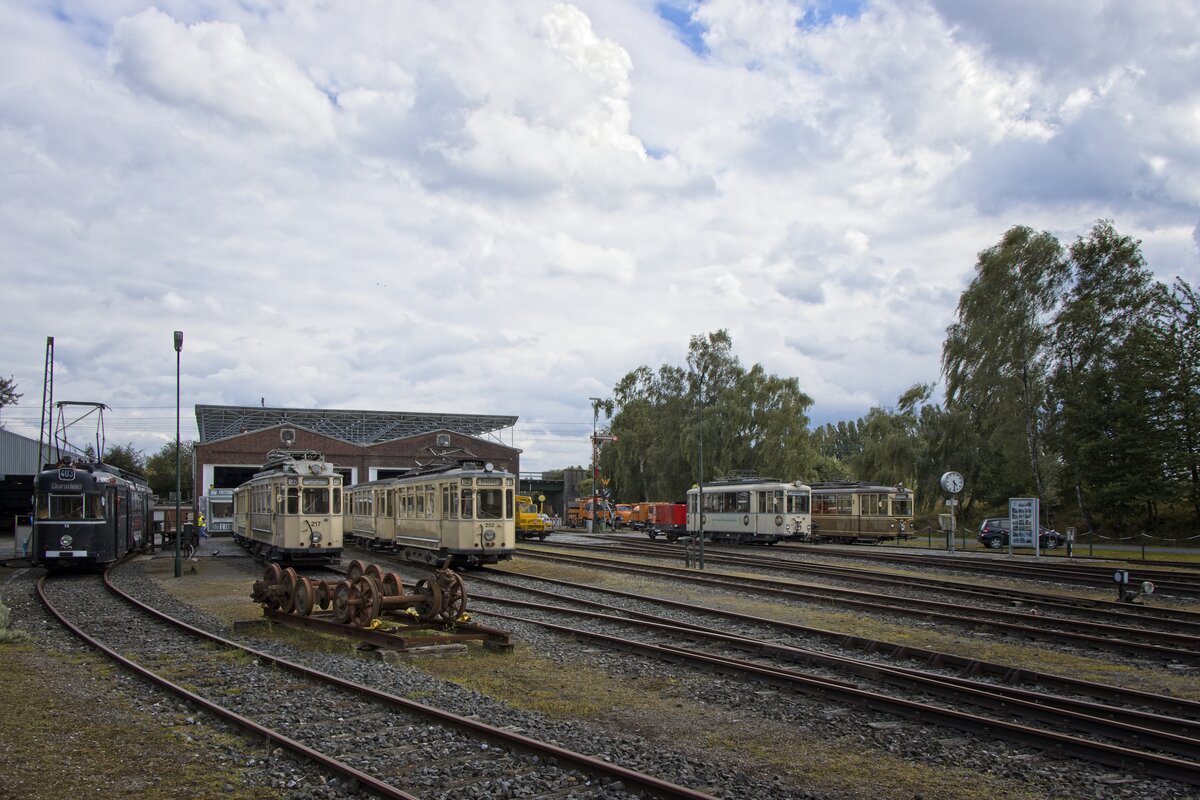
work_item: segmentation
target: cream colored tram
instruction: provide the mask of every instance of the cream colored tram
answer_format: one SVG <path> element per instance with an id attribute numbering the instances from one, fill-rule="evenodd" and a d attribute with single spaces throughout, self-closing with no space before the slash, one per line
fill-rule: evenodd
<path id="1" fill-rule="evenodd" d="M 468 463 L 448 469 L 368 482 L 348 489 L 353 538 L 364 545 L 394 549 L 407 560 L 433 564 L 449 563 L 457 567 L 474 567 L 512 558 L 516 550 L 515 515 L 516 478 L 511 473 L 496 470 L 489 464 Z"/>
<path id="2" fill-rule="evenodd" d="M 346 491 L 345 509 L 346 513 L 344 528 L 345 535 L 360 546 L 390 549 L 395 545 L 396 521 L 393 505 L 396 494 L 392 480 L 384 479 L 350 487 Z"/>
<path id="3" fill-rule="evenodd" d="M 786 538 L 803 539 L 811 530 L 810 488 L 800 481 L 786 483 L 773 478 L 755 477 L 738 477 L 713 481 L 702 488 L 694 485 L 687 493 L 687 528 L 689 535 L 697 536 L 702 530 L 705 540 L 743 544 L 773 544 Z"/>
<path id="4" fill-rule="evenodd" d="M 343 541 L 342 478 L 318 451 L 272 450 L 262 470 L 234 491 L 234 539 L 257 558 L 270 561 L 329 563 L 340 559 Z"/>

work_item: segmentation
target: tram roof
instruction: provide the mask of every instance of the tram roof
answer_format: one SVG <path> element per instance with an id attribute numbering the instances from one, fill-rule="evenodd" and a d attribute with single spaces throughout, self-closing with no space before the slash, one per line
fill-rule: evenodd
<path id="1" fill-rule="evenodd" d="M 518 419 L 514 416 L 376 411 L 197 405 L 195 409 L 201 444 L 282 425 L 290 425 L 361 446 L 366 446 L 432 432 L 445 430 L 469 436 L 477 437 L 513 426 Z"/>

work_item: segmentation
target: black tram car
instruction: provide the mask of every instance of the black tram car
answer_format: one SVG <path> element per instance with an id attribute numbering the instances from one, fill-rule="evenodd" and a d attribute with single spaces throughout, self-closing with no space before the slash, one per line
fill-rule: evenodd
<path id="1" fill-rule="evenodd" d="M 144 479 L 107 464 L 91 462 L 45 466 L 35 479 L 35 508 L 31 551 L 33 563 L 42 565 L 51 571 L 106 565 L 147 544 L 152 530 L 152 493 Z"/>

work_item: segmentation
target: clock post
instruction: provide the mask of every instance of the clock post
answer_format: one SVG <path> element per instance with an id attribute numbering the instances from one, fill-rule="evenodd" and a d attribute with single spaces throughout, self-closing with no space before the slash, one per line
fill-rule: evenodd
<path id="1" fill-rule="evenodd" d="M 963 488 L 964 482 L 961 474 L 954 471 L 947 471 L 941 477 L 940 481 L 942 488 L 951 494 L 951 498 L 946 501 L 950 509 L 950 526 L 947 536 L 947 551 L 954 551 L 954 537 L 956 529 L 956 517 L 957 495 Z M 964 551 L 966 546 L 964 540 Z"/>

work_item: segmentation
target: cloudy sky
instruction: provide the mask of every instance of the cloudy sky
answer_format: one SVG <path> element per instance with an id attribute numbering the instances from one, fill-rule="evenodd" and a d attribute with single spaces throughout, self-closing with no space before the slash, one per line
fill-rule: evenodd
<path id="1" fill-rule="evenodd" d="M 1162 278 L 1200 282 L 1200 9 L 1193 0 L 716 0 L 434 1 L 166 0 L 20 0 L 0 4 L 0 111 L 0 375 L 14 377 L 25 397 L 0 422 L 37 437 L 46 336 L 56 337 L 55 398 L 108 403 L 107 439 L 153 452 L 175 436 L 175 329 L 186 332 L 182 363 L 183 436 L 194 437 L 196 403 L 519 415 L 504 441 L 524 449 L 525 471 L 587 463 L 591 396 L 607 397 L 621 376 L 640 365 L 684 364 L 689 336 L 727 328 L 741 362 L 797 379 L 814 401 L 813 423 L 856 418 L 917 382 L 937 381 L 941 343 L 978 253 L 1017 223 L 1051 231 L 1068 243 L 1102 217 L 1141 240 L 1151 268 Z"/>

